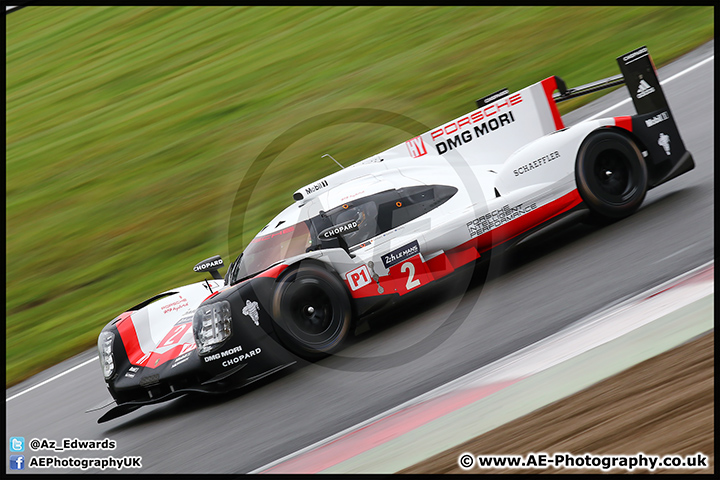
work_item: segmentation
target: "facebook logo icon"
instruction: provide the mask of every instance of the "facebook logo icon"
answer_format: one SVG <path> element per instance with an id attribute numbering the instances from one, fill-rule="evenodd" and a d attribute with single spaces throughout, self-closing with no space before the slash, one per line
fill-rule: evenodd
<path id="1" fill-rule="evenodd" d="M 9 465 L 11 470 L 23 470 L 24 468 L 24 456 L 22 455 L 11 455 L 10 458 L 10 465 Z"/>
<path id="2" fill-rule="evenodd" d="M 24 437 L 10 437 L 10 451 L 15 452 L 23 452 L 24 450 L 24 444 L 25 442 Z"/>

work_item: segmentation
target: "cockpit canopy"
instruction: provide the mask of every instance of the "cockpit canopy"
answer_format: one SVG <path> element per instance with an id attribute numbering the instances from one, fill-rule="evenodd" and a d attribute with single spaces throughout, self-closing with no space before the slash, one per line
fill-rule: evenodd
<path id="1" fill-rule="evenodd" d="M 312 250 L 341 247 L 351 249 L 362 248 L 364 242 L 409 222 L 421 216 L 448 201 L 457 191 L 456 187 L 441 185 L 421 185 L 387 190 L 350 201 L 306 220 L 280 230 L 255 237 L 228 270 L 228 283 L 232 284 L 243 279 L 254 275 L 283 260 Z M 317 235 L 324 230 L 352 220 L 357 223 L 357 228 L 341 234 L 329 240 L 320 240 Z"/>

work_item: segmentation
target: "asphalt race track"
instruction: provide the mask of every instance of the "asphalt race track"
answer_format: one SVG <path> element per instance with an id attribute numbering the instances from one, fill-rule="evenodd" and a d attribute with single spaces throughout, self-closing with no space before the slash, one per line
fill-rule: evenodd
<path id="1" fill-rule="evenodd" d="M 591 313 L 683 273 L 714 258 L 714 166 L 714 59 L 663 86 L 684 141 L 696 160 L 696 169 L 649 192 L 640 212 L 622 221 L 603 228 L 564 222 L 532 236 L 505 255 L 490 261 L 488 282 L 474 285 L 464 296 L 410 306 L 403 316 L 410 317 L 361 335 L 342 355 L 368 357 L 362 360 L 334 357 L 288 372 L 247 391 L 215 396 L 193 396 L 142 409 L 99 426 L 95 421 L 103 412 L 83 413 L 109 397 L 96 361 L 17 397 L 11 397 L 97 355 L 94 349 L 50 369 L 6 391 L 7 436 L 44 439 L 113 439 L 118 443 L 115 451 L 48 453 L 57 456 L 93 457 L 142 455 L 142 473 L 246 473 L 327 437 L 537 341 Z M 628 97 L 625 87 L 563 117 L 566 125 L 591 116 Z M 713 41 L 659 71 L 662 81 L 715 54 Z M 401 351 L 423 339 L 440 326 L 435 338 L 450 337 L 436 347 L 417 347 L 389 357 L 372 358 Z M 602 116 L 634 114 L 632 105 L 628 103 Z M 476 92 L 468 92 L 468 107 L 472 106 Z M 565 78 L 569 86 L 574 86 L 573 78 Z M 26 448 L 25 456 L 36 455 Z M 453 317 L 442 325 L 453 310 Z"/>

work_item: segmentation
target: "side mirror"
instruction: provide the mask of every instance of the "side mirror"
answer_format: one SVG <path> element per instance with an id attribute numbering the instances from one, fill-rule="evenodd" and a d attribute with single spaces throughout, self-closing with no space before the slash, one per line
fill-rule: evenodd
<path id="1" fill-rule="evenodd" d="M 349 232 L 354 232 L 359 230 L 358 220 L 351 220 L 330 227 L 319 233 L 318 236 L 321 242 L 325 242 L 337 238 L 341 246 L 352 259 L 356 256 L 350 253 L 347 243 L 342 235 Z"/>
<path id="2" fill-rule="evenodd" d="M 318 236 L 321 241 L 326 241 L 338 237 L 343 234 L 359 230 L 359 226 L 357 220 L 351 220 L 349 221 L 332 226 L 320 232 Z"/>
<path id="3" fill-rule="evenodd" d="M 219 254 L 214 256 L 200 262 L 193 267 L 193 270 L 198 273 L 203 272 L 210 272 L 213 278 L 217 280 L 221 280 L 224 278 L 219 274 L 218 269 L 224 266 L 223 260 Z"/>

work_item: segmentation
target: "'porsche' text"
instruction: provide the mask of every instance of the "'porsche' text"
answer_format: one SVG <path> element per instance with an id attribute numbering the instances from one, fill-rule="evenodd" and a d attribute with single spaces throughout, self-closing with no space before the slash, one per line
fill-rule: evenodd
<path id="1" fill-rule="evenodd" d="M 511 123 L 515 121 L 512 111 L 510 111 L 479 125 L 475 126 L 473 130 L 463 130 L 457 135 L 444 141 L 439 141 L 436 145 L 439 156 L 449 151 L 473 140 L 473 131 L 476 137 L 480 137 L 503 126 Z"/>

